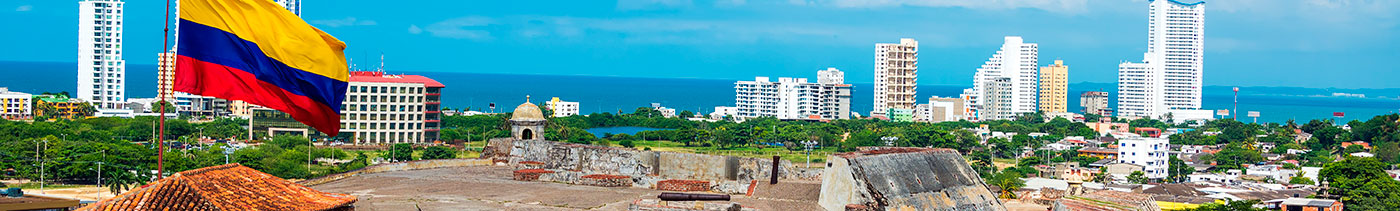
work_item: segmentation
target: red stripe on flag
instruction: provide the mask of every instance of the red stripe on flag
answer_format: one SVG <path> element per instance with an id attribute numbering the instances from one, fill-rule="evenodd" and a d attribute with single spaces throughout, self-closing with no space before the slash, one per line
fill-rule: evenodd
<path id="1" fill-rule="evenodd" d="M 340 116 L 336 110 L 305 96 L 293 94 L 277 86 L 258 79 L 252 74 L 246 71 L 217 64 L 202 61 L 181 55 L 177 58 L 174 90 L 197 95 L 215 97 L 230 100 L 239 100 L 288 113 L 292 118 L 331 136 L 336 136 L 340 128 Z"/>

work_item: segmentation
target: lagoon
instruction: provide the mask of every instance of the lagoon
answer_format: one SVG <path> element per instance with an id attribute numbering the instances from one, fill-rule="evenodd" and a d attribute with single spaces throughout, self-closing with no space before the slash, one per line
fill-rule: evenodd
<path id="1" fill-rule="evenodd" d="M 668 130 L 670 129 L 662 128 L 638 127 L 625 126 L 623 127 L 604 127 L 584 129 L 584 130 L 602 139 L 604 134 L 625 134 L 634 135 L 639 132 L 646 131 Z"/>

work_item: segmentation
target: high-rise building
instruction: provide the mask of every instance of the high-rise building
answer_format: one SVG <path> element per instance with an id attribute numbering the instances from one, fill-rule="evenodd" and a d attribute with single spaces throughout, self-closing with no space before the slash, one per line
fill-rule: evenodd
<path id="1" fill-rule="evenodd" d="M 1162 118 L 1164 114 L 1184 110 L 1199 110 L 1201 106 L 1201 90 L 1203 78 L 1204 26 L 1205 2 L 1187 3 L 1176 0 L 1151 0 L 1149 6 L 1148 50 L 1144 54 L 1142 63 L 1123 62 L 1119 65 L 1118 96 L 1118 116 Z"/>
<path id="2" fill-rule="evenodd" d="M 873 99 L 873 108 L 870 114 L 872 116 L 887 115 L 888 109 L 902 109 L 913 110 L 917 101 L 916 97 L 918 62 L 918 42 L 910 38 L 901 38 L 899 43 L 877 43 L 875 49 L 875 58 L 874 77 L 875 83 Z"/>
<path id="3" fill-rule="evenodd" d="M 346 99 L 342 111 L 342 134 L 348 133 L 358 143 L 429 143 L 440 140 L 441 89 L 446 86 L 428 77 L 414 75 L 389 75 L 382 72 L 352 72 Z"/>
<path id="4" fill-rule="evenodd" d="M 359 144 L 430 143 L 440 140 L 441 120 L 441 90 L 446 86 L 428 77 L 416 75 L 392 75 L 381 72 L 359 71 L 351 71 L 346 96 L 340 108 L 341 123 L 339 136 L 329 137 L 293 119 L 286 113 L 266 108 L 249 106 L 242 102 L 233 102 L 236 112 L 248 112 L 253 126 L 253 131 L 267 135 L 300 135 L 323 141 L 326 138 Z"/>
<path id="5" fill-rule="evenodd" d="M 93 103 L 95 107 L 105 109 L 121 109 L 125 103 L 125 64 L 122 56 L 123 8 L 125 3 L 121 0 L 79 0 L 79 4 L 77 80 L 77 95 L 79 99 Z"/>
<path id="6" fill-rule="evenodd" d="M 562 101 L 559 97 L 555 97 L 547 102 L 547 107 L 552 111 L 552 117 L 565 117 L 572 116 L 580 114 L 580 107 L 579 102 Z"/>
<path id="7" fill-rule="evenodd" d="M 1111 116 L 1113 112 L 1109 107 L 1108 102 L 1109 95 L 1107 92 L 1093 91 L 1082 92 L 1080 102 L 1083 109 L 1080 111 L 1084 114 L 1090 114 L 1102 116 Z"/>
<path id="8" fill-rule="evenodd" d="M 735 83 L 736 97 L 736 116 L 741 118 L 774 117 L 781 119 L 799 119 L 804 120 L 825 119 L 850 119 L 850 95 L 852 86 L 844 83 L 844 74 L 834 68 L 818 71 L 818 83 L 811 83 L 805 78 L 791 78 L 783 77 L 774 82 L 767 77 L 758 77 L 753 81 L 739 81 Z"/>
<path id="9" fill-rule="evenodd" d="M 26 120 L 33 119 L 33 97 L 31 94 L 18 92 L 11 92 L 5 87 L 0 87 L 0 119 L 13 120 Z"/>
<path id="10" fill-rule="evenodd" d="M 999 120 L 1014 119 L 1017 113 L 1013 111 L 1014 89 L 1015 82 L 1010 77 L 997 77 L 985 81 L 980 87 L 982 88 L 978 98 L 977 110 L 982 120 Z"/>
<path id="11" fill-rule="evenodd" d="M 1041 112 L 1048 113 L 1063 113 L 1067 112 L 1067 95 L 1068 73 L 1068 66 L 1064 65 L 1062 60 L 1055 60 L 1054 64 L 1040 68 L 1040 81 L 1039 108 Z"/>
<path id="12" fill-rule="evenodd" d="M 275 2 L 284 7 L 290 11 L 294 14 L 300 17 L 302 13 L 301 0 L 275 0 Z"/>
<path id="13" fill-rule="evenodd" d="M 1038 45 L 1034 43 L 1024 43 L 1022 38 L 1018 36 L 1006 36 L 1002 47 L 978 69 L 974 76 L 974 87 L 963 91 L 972 106 L 977 110 L 976 114 L 980 120 L 988 120 L 1011 119 L 1020 114 L 1037 112 L 1037 97 L 1039 90 L 1038 59 Z M 989 90 L 988 85 L 1004 85 L 1008 87 L 996 87 L 1004 90 Z M 992 99 L 991 93 L 1004 96 L 994 96 L 1000 99 Z"/>

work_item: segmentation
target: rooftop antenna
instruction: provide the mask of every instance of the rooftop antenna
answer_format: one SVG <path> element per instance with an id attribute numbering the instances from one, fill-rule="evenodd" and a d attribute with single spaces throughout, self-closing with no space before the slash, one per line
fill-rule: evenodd
<path id="1" fill-rule="evenodd" d="M 381 55 L 380 60 L 379 72 L 383 73 L 385 71 L 384 64 L 384 55 L 381 51 Z"/>
<path id="2" fill-rule="evenodd" d="M 356 65 L 353 60 L 353 58 L 348 58 L 349 61 L 348 62 L 350 66 L 350 68 L 349 66 L 350 71 L 356 71 Z"/>

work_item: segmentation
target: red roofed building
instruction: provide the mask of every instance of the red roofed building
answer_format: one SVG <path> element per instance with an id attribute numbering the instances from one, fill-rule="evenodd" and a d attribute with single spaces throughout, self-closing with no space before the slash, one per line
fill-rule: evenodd
<path id="1" fill-rule="evenodd" d="M 314 139 L 328 138 L 358 144 L 432 143 L 440 140 L 441 118 L 441 91 L 446 85 L 427 77 L 416 75 L 394 75 L 381 72 L 353 71 L 350 77 L 345 99 L 340 109 L 341 127 L 340 134 L 335 137 L 328 137 L 292 119 L 285 113 L 265 108 L 254 107 L 248 109 L 255 132 L 264 133 L 268 136 L 283 135 L 300 135 Z"/>
<path id="2" fill-rule="evenodd" d="M 416 75 L 392 75 L 379 72 L 358 71 L 351 74 L 346 100 L 342 108 L 342 134 L 349 134 L 348 138 L 358 144 L 427 143 L 440 141 L 441 117 L 441 90 L 445 85 L 427 77 Z"/>
<path id="3" fill-rule="evenodd" d="M 133 189 L 109 199 L 103 200 L 79 209 L 80 210 L 223 210 L 227 211 L 242 210 L 296 210 L 300 211 L 345 210 L 354 210 L 353 204 L 357 199 L 352 195 L 322 192 L 237 164 L 228 164 L 181 172 L 139 188 Z"/>
<path id="4" fill-rule="evenodd" d="M 1370 151 L 1371 147 L 1368 142 L 1360 141 L 1356 141 L 1352 142 L 1342 142 L 1340 147 L 1345 148 L 1354 145 L 1359 145 L 1363 147 L 1365 149 Z"/>

